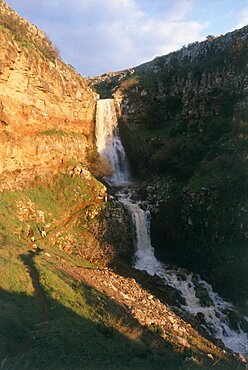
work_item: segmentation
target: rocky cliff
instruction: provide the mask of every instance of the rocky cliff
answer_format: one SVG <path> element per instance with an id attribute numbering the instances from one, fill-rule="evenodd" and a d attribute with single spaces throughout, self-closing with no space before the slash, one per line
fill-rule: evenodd
<path id="1" fill-rule="evenodd" d="M 192 44 L 166 56 L 159 57 L 138 67 L 112 74 L 106 74 L 90 81 L 91 85 L 106 96 L 112 94 L 120 104 L 120 126 L 123 142 L 135 172 L 148 181 L 145 190 L 147 200 L 154 205 L 152 226 L 153 242 L 159 257 L 166 261 L 176 262 L 196 270 L 207 277 L 223 294 L 243 303 L 247 300 L 247 275 L 248 201 L 247 128 L 248 80 L 247 76 L 248 36 L 248 26 L 220 37 L 210 38 L 204 42 Z"/>
<path id="2" fill-rule="evenodd" d="M 1 0 L 0 5 L 1 14 L 0 41 L 0 141 L 0 173 L 15 172 L 15 176 L 22 170 L 32 169 L 29 175 L 31 177 L 43 167 L 48 172 L 49 168 L 54 172 L 60 163 L 73 158 L 82 161 L 86 159 L 86 154 L 91 152 L 94 144 L 94 121 L 96 96 L 87 85 L 84 79 L 70 67 L 66 65 L 59 59 L 58 54 L 45 34 L 29 23 L 21 18 Z M 33 171 L 34 167 L 38 171 Z"/>
<path id="3" fill-rule="evenodd" d="M 94 128 L 96 95 L 86 84 L 85 80 L 62 62 L 46 35 L 20 17 L 0 0 L 0 188 L 1 192 L 0 211 L 0 367 L 4 369 L 11 368 L 91 368 L 128 369 L 132 368 L 153 369 L 192 369 L 213 367 L 221 369 L 245 368 L 239 356 L 212 344 L 166 306 L 167 302 L 173 304 L 175 292 L 155 288 L 162 283 L 158 277 L 150 278 L 145 274 L 131 268 L 131 260 L 134 253 L 130 219 L 122 205 L 113 198 L 111 202 L 105 203 L 106 187 L 97 181 L 86 168 L 88 157 L 94 154 Z M 163 213 L 163 207 L 170 184 L 167 177 L 158 176 L 156 181 L 152 176 L 144 185 L 142 190 L 159 218 Z M 115 98 L 123 99 L 122 113 L 123 133 L 125 133 L 125 116 L 130 114 L 127 91 L 131 88 L 136 95 L 136 101 L 148 94 L 138 88 L 136 79 L 122 84 Z M 131 127 L 134 134 L 137 130 L 137 119 Z M 137 165 L 137 169 L 144 173 L 143 163 Z M 199 329 L 200 322 L 192 319 L 193 324 Z M 123 276 L 117 275 L 110 267 L 119 271 Z M 147 143 L 155 141 L 151 136 Z M 158 226 L 158 237 L 162 235 Z M 126 71 L 121 78 L 126 79 Z M 118 73 L 114 77 L 120 79 Z"/>

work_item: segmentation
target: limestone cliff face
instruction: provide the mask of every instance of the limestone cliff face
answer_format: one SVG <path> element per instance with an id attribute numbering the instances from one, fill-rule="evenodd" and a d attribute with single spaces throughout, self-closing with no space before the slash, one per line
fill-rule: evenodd
<path id="1" fill-rule="evenodd" d="M 153 204 L 152 233 L 154 246 L 160 258 L 187 266 L 200 272 L 212 281 L 223 293 L 243 302 L 247 300 L 246 288 L 247 274 L 246 262 L 247 254 L 248 222 L 248 164 L 247 160 L 248 146 L 248 67 L 247 63 L 248 51 L 248 26 L 227 35 L 192 44 L 181 50 L 159 58 L 132 69 L 98 77 L 89 82 L 98 88 L 98 92 L 113 94 L 120 105 L 120 133 L 129 158 L 136 172 L 149 183 L 145 192 L 148 202 Z"/>
<path id="2" fill-rule="evenodd" d="M 63 160 L 68 160 L 72 158 L 83 161 L 87 153 L 92 150 L 94 142 L 94 124 L 96 96 L 87 85 L 84 79 L 71 68 L 63 63 L 60 58 L 49 57 L 34 48 L 30 40 L 28 47 L 24 47 L 12 29 L 8 29 L 8 25 L 0 28 L 0 152 L 0 172 L 19 170 L 41 166 L 54 168 Z M 22 20 L 26 26 L 25 31 L 35 43 L 35 39 L 47 51 L 50 44 L 46 39 L 44 34 L 26 21 Z M 20 22 L 20 18 L 1 1 L 1 9 L 7 17 L 11 16 L 14 22 Z"/>

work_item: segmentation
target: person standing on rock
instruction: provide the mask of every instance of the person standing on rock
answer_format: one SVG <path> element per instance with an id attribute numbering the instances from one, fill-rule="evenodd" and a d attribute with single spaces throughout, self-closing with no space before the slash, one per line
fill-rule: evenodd
<path id="1" fill-rule="evenodd" d="M 39 229 L 41 234 L 42 238 L 44 238 L 48 235 L 47 234 L 43 226 Z"/>
<path id="2" fill-rule="evenodd" d="M 34 232 L 31 228 L 28 233 L 28 237 L 29 236 L 31 241 L 34 242 L 35 240 Z"/>

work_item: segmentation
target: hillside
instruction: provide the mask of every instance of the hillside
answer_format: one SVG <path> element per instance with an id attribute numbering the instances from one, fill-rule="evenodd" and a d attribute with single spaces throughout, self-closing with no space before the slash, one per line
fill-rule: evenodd
<path id="1" fill-rule="evenodd" d="M 61 60 L 57 51 L 44 33 L 19 16 L 0 0 L 0 222 L 0 368 L 4 370 L 17 369 L 148 369 L 188 370 L 193 369 L 245 369 L 243 357 L 226 349 L 221 341 L 214 340 L 200 326 L 201 320 L 185 314 L 178 307 L 178 294 L 165 285 L 161 290 L 161 280 L 158 276 L 150 277 L 147 273 L 132 268 L 134 249 L 132 222 L 126 208 L 114 197 L 106 203 L 106 194 L 116 189 L 108 189 L 99 180 L 109 169 L 96 153 L 95 132 L 95 115 L 98 96 L 88 85 L 86 80 Z M 144 163 L 132 161 L 134 138 L 136 143 L 146 135 L 149 144 L 154 139 L 147 130 L 142 128 L 140 135 L 134 119 L 131 134 L 125 120 L 130 113 L 128 99 L 136 110 L 143 88 L 134 81 L 131 90 L 116 87 L 116 99 L 122 102 L 121 129 L 128 153 L 139 176 L 144 175 Z M 165 184 L 167 190 L 168 177 L 159 172 L 159 179 L 156 185 L 152 176 L 138 188 L 148 199 L 153 197 L 157 188 L 156 200 L 162 196 L 160 185 Z M 158 228 L 158 235 L 162 238 L 159 221 L 163 214 L 164 199 L 157 210 L 154 227 Z M 151 90 L 153 100 L 157 87 L 153 86 Z M 146 100 L 147 108 L 152 101 Z M 126 142 L 131 137 L 130 146 Z"/>
<path id="2" fill-rule="evenodd" d="M 200 43 L 194 43 L 166 56 L 157 57 L 152 61 L 131 69 L 103 75 L 89 80 L 89 85 L 105 96 L 113 95 L 120 105 L 120 118 L 119 122 L 123 144 L 136 175 L 145 181 L 143 193 L 148 204 L 153 204 L 152 230 L 153 244 L 160 259 L 193 269 L 210 281 L 220 293 L 245 307 L 247 299 L 247 239 L 248 235 L 247 148 L 247 55 L 248 26 L 220 37 L 212 38 Z"/>
<path id="3" fill-rule="evenodd" d="M 58 369 L 84 368 L 91 369 L 126 369 L 130 368 L 159 369 L 204 369 L 214 364 L 216 369 L 232 369 L 239 365 L 238 358 L 217 347 L 197 333 L 192 326 L 180 318 L 166 305 L 156 298 L 156 289 L 154 295 L 148 292 L 132 278 L 120 276 L 106 266 L 118 266 L 117 260 L 123 267 L 133 250 L 125 235 L 123 210 L 117 204 L 107 205 L 99 197 L 99 193 L 104 193 L 105 188 L 86 172 L 79 177 L 76 170 L 73 177 L 67 173 L 59 174 L 48 184 L 19 190 L 2 192 L 0 206 L 1 226 L 0 273 L 0 302 L 1 312 L 0 329 L 1 333 L 0 348 L 2 369 L 22 368 L 31 369 L 53 368 Z M 116 217 L 106 224 L 109 213 Z M 119 252 L 116 244 L 115 240 L 119 241 Z M 42 238 L 42 230 L 47 233 Z"/>
<path id="4" fill-rule="evenodd" d="M 10 178 L 15 177 L 17 183 L 22 170 L 27 171 L 26 178 L 30 180 L 38 176 L 56 172 L 56 168 L 64 161 L 74 158 L 79 161 L 86 160 L 86 151 L 89 157 L 94 150 L 94 122 L 96 95 L 88 87 L 85 80 L 68 66 L 61 61 L 44 33 L 21 18 L 1 0 L 0 5 L 1 15 L 0 40 L 1 44 L 0 77 L 0 172 L 4 177 L 8 174 Z M 1 187 L 12 187 L 5 182 L 0 184 Z"/>

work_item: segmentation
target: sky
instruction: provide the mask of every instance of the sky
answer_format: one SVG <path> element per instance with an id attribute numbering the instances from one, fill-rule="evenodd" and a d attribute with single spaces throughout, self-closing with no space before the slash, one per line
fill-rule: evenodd
<path id="1" fill-rule="evenodd" d="M 5 0 L 9 6 L 45 32 L 59 50 L 62 58 L 66 63 L 70 64 L 80 73 L 84 76 L 95 76 L 111 71 L 116 71 L 135 66 L 153 59 L 157 56 L 164 55 L 192 42 L 205 40 L 207 35 L 221 35 L 248 24 L 248 0 Z"/>

